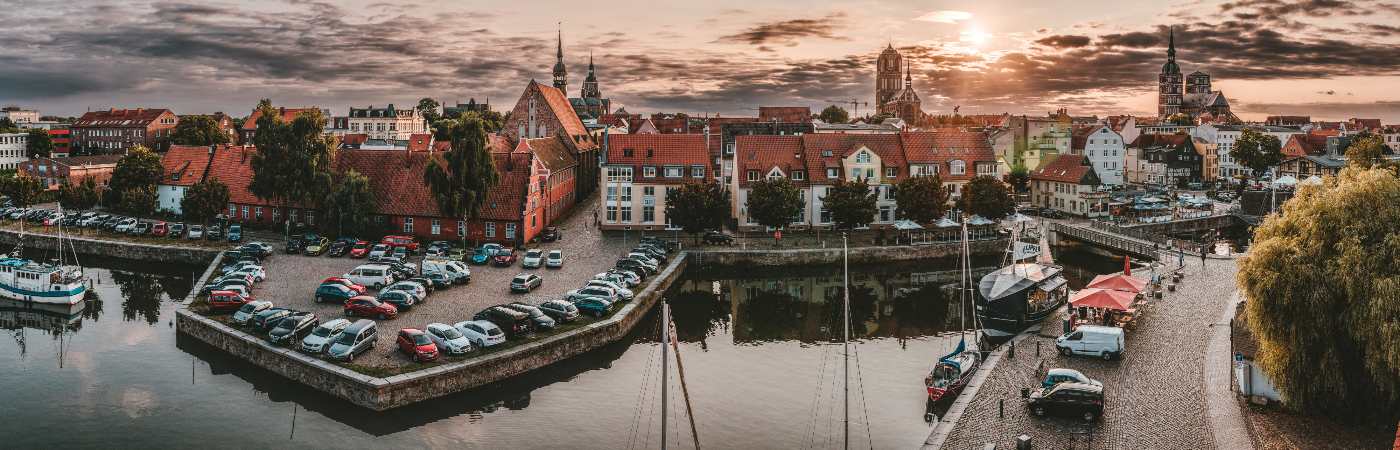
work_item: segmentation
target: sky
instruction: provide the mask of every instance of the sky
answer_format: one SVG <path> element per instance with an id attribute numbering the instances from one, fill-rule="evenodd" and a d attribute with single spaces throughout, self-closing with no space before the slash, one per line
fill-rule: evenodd
<path id="1" fill-rule="evenodd" d="M 1062 0 L 949 2 L 891 0 L 869 1 L 723 0 L 618 4 L 552 1 L 516 2 L 421 0 L 378 1 L 248 0 L 238 2 L 67 0 L 62 1 L 5 0 L 0 16 L 0 102 L 63 117 L 106 108 L 171 108 L 177 115 L 222 112 L 244 117 L 263 97 L 286 107 L 318 106 L 346 116 L 349 106 L 410 106 L 426 96 L 447 104 L 490 99 L 494 110 L 509 110 L 531 79 L 549 84 L 560 33 L 569 74 L 569 96 L 577 98 L 592 55 L 603 95 L 632 113 L 682 112 L 692 115 L 754 116 L 759 106 L 809 106 L 816 112 L 836 101 L 874 102 L 875 57 L 891 44 L 911 63 L 913 83 L 928 113 L 1040 114 L 1066 107 L 1072 115 L 1155 114 L 1157 81 L 1172 26 L 1182 73 L 1204 71 L 1244 120 L 1263 120 L 1266 115 L 1311 115 L 1315 121 L 1378 117 L 1388 124 L 1400 122 L 1400 3 L 1370 0 L 1195 0 L 1092 2 Z M 857 105 L 859 115 L 875 111 L 872 104 Z"/>

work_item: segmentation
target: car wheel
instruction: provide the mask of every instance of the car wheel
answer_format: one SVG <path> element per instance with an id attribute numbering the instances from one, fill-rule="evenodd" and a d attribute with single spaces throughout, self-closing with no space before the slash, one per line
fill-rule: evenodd
<path id="1" fill-rule="evenodd" d="M 478 340 L 473 343 L 473 344 L 479 348 L 480 348 L 484 347 L 484 343 L 482 340 Z"/>
<path id="2" fill-rule="evenodd" d="M 379 283 L 377 282 L 372 285 L 372 288 L 376 290 L 380 290 L 383 286 L 382 283 Z"/>
<path id="3" fill-rule="evenodd" d="M 318 303 L 324 303 L 325 301 L 324 296 L 318 295 L 315 297 L 315 301 Z"/>
<path id="4" fill-rule="evenodd" d="M 1105 361 L 1112 360 L 1113 356 L 1112 353 L 1106 351 L 1102 353 L 1102 356 Z"/>
<path id="5" fill-rule="evenodd" d="M 353 362 L 356 355 L 356 353 L 352 351 L 348 354 L 348 357 L 347 362 Z"/>
<path id="6" fill-rule="evenodd" d="M 1095 414 L 1091 412 L 1086 412 L 1083 416 L 1086 422 L 1092 422 L 1095 418 Z"/>
<path id="7" fill-rule="evenodd" d="M 378 318 L 381 320 L 385 320 L 387 317 L 385 313 L 382 312 L 378 314 Z"/>
<path id="8" fill-rule="evenodd" d="M 601 318 L 604 315 L 602 311 L 595 311 L 594 313 L 595 317 Z"/>
<path id="9" fill-rule="evenodd" d="M 1033 409 L 1035 416 L 1043 416 L 1045 415 L 1045 411 L 1043 407 L 1037 407 Z"/>
<path id="10" fill-rule="evenodd" d="M 1072 351 L 1069 347 L 1064 347 L 1060 349 L 1061 354 L 1065 356 L 1071 356 L 1073 352 Z"/>
<path id="11" fill-rule="evenodd" d="M 350 310 L 344 310 L 344 312 L 345 316 L 349 317 L 353 317 L 354 313 Z"/>

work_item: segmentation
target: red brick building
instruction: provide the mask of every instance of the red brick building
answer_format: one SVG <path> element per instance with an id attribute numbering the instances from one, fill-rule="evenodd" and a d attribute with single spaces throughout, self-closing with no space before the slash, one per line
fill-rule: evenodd
<path id="1" fill-rule="evenodd" d="M 106 186 L 121 155 L 96 155 L 92 156 L 62 157 L 37 158 L 21 164 L 18 171 L 27 176 L 40 179 L 47 189 L 56 189 L 63 180 L 68 179 L 75 183 L 86 177 L 95 177 L 100 186 Z"/>
<path id="2" fill-rule="evenodd" d="M 163 152 L 169 149 L 168 140 L 178 121 L 178 117 L 168 109 L 150 109 L 138 108 L 106 111 L 92 111 L 85 114 L 70 126 L 70 142 L 73 148 L 81 148 L 90 154 L 126 154 L 134 145 L 140 145 L 157 152 Z"/>
<path id="3" fill-rule="evenodd" d="M 261 109 L 254 108 L 251 114 L 240 131 L 240 135 L 235 141 L 240 144 L 246 145 L 250 145 L 257 126 L 256 122 L 262 115 Z M 295 119 L 300 112 L 316 110 L 316 108 L 301 108 L 291 109 L 283 107 L 278 109 L 278 113 L 283 121 L 289 122 Z M 327 129 L 345 129 L 345 118 L 331 118 L 329 109 L 321 109 L 323 116 L 332 121 L 327 125 Z"/>
<path id="4" fill-rule="evenodd" d="M 1328 136 L 1319 134 L 1300 134 L 1292 134 L 1282 149 L 1282 153 L 1289 157 L 1313 156 L 1317 156 L 1322 154 L 1326 147 Z"/>
<path id="5" fill-rule="evenodd" d="M 568 151 L 578 163 L 577 177 L 578 195 L 585 196 L 597 186 L 598 180 L 599 146 L 577 115 L 565 95 L 552 86 L 546 86 L 531 80 L 498 135 L 506 137 L 514 149 L 522 139 L 534 139 L 548 137 L 559 137 Z"/>
<path id="6" fill-rule="evenodd" d="M 66 129 L 59 130 L 47 130 L 54 143 L 55 147 L 52 157 L 66 157 L 70 156 L 71 145 L 70 134 L 70 130 Z"/>
<path id="7" fill-rule="evenodd" d="M 534 169 L 534 178 L 531 182 L 530 191 L 539 191 L 539 200 L 544 207 L 543 226 L 551 224 L 576 202 L 578 163 L 569 153 L 561 137 L 522 140 L 514 153 L 532 155 L 531 164 Z"/>

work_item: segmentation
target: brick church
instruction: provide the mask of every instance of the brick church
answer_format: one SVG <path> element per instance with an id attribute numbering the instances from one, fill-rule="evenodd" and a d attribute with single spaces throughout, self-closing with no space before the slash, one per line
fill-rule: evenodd
<path id="1" fill-rule="evenodd" d="M 1183 77 L 1181 70 L 1175 61 L 1174 30 L 1169 36 L 1168 58 L 1159 77 L 1159 117 L 1165 119 L 1177 114 L 1184 114 L 1191 117 L 1196 123 L 1223 122 L 1239 121 L 1239 118 L 1232 113 L 1228 101 L 1222 92 L 1212 90 L 1210 76 L 1199 71 Z"/>
<path id="2" fill-rule="evenodd" d="M 588 72 L 581 89 L 579 97 L 566 99 L 579 118 L 587 118 L 596 119 L 605 114 L 609 114 L 611 109 L 610 99 L 603 98 L 596 75 L 592 56 L 590 53 Z M 568 91 L 567 70 L 563 61 L 562 42 L 562 33 L 559 37 L 558 47 L 556 56 L 557 60 L 553 70 L 553 87 L 567 96 Z"/>
<path id="3" fill-rule="evenodd" d="M 877 114 L 886 114 L 911 122 L 923 118 L 925 114 L 921 108 L 921 100 L 912 87 L 912 77 L 909 71 L 909 65 L 902 62 L 902 55 L 889 44 L 877 59 L 877 81 L 876 92 Z"/>

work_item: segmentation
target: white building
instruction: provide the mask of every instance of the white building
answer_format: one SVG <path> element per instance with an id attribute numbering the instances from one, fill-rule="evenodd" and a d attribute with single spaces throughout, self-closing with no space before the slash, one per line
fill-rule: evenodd
<path id="1" fill-rule="evenodd" d="M 1209 143 L 1217 144 L 1218 154 L 1218 178 L 1227 179 L 1237 175 L 1248 176 L 1251 170 L 1238 165 L 1229 154 L 1235 142 L 1246 128 L 1277 137 L 1280 141 L 1281 146 L 1287 143 L 1292 135 L 1302 133 L 1299 129 L 1275 126 L 1255 125 L 1237 125 L 1207 124 L 1196 127 L 1192 133 L 1193 137 L 1202 139 Z"/>
<path id="2" fill-rule="evenodd" d="M 1094 125 L 1076 131 L 1074 138 L 1074 146 L 1073 153 L 1085 155 L 1097 174 L 1101 184 L 1120 186 L 1124 185 L 1124 168 L 1126 152 L 1126 144 L 1124 137 L 1107 125 Z"/>
<path id="3" fill-rule="evenodd" d="M 7 117 L 16 124 L 28 122 L 39 122 L 40 111 L 16 110 L 8 111 L 0 110 L 0 118 Z"/>
<path id="4" fill-rule="evenodd" d="M 371 139 L 404 140 L 409 139 L 410 135 L 427 132 L 427 125 L 420 112 L 416 106 L 409 109 L 395 109 L 392 103 L 384 108 L 350 108 L 349 119 L 349 134 L 365 134 Z"/>
<path id="5" fill-rule="evenodd" d="M 8 133 L 6 134 L 0 134 L 0 168 L 5 169 L 14 169 L 18 168 L 19 164 L 27 160 L 25 152 L 28 134 L 26 133 Z"/>

